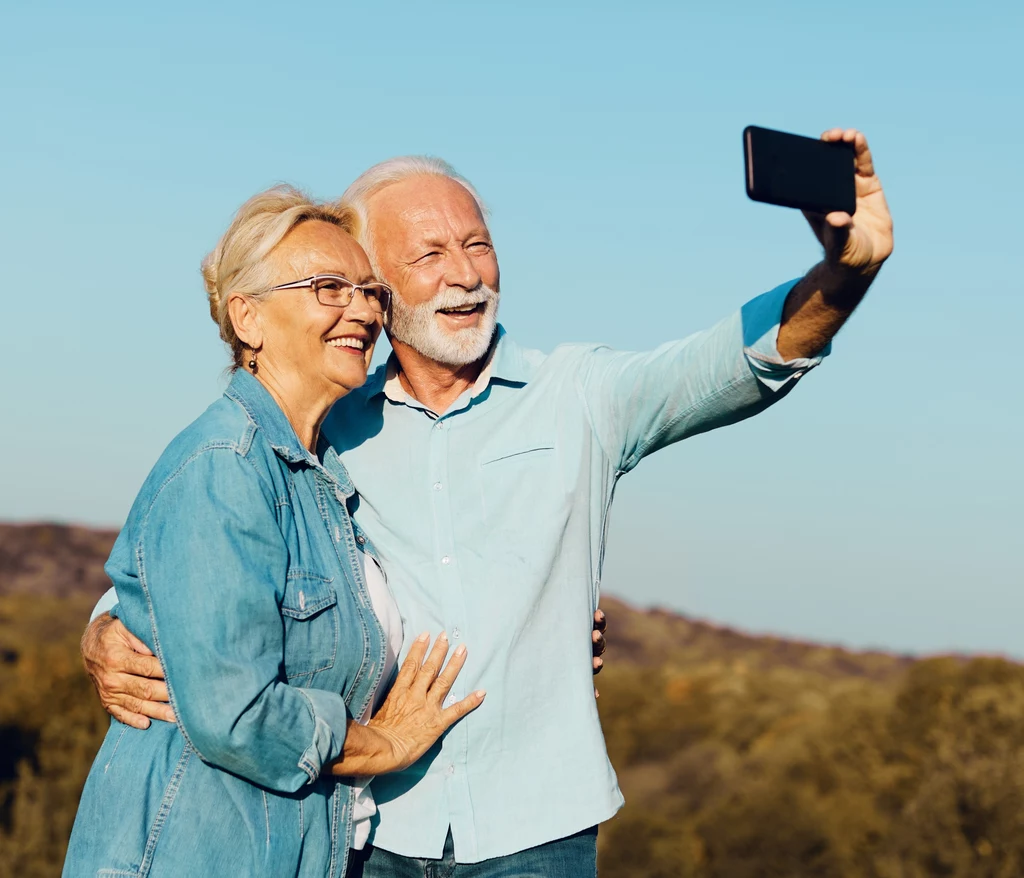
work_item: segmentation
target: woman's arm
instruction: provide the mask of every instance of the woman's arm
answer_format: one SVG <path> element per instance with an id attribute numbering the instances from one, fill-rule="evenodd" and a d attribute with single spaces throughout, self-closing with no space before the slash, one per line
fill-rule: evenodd
<path id="1" fill-rule="evenodd" d="M 184 465 L 159 491 L 142 524 L 134 555 L 146 607 L 128 607 L 139 595 L 133 588 L 119 594 L 124 621 L 141 620 L 139 609 L 148 615 L 151 627 L 150 642 L 163 667 L 172 707 L 185 737 L 205 761 L 274 790 L 294 791 L 317 778 L 324 766 L 341 756 L 350 718 L 341 694 L 289 686 L 284 678 L 284 632 L 279 605 L 286 579 L 288 551 L 275 514 L 273 491 L 249 461 L 227 447 L 203 451 Z"/>

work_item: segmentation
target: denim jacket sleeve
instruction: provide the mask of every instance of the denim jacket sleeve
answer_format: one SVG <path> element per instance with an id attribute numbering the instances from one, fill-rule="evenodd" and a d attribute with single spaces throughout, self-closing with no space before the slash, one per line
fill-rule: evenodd
<path id="1" fill-rule="evenodd" d="M 172 705 L 184 735 L 203 760 L 275 791 L 294 791 L 317 778 L 324 766 L 341 755 L 349 715 L 341 694 L 289 686 L 283 669 L 284 631 L 279 605 L 286 580 L 288 551 L 276 517 L 272 487 L 245 457 L 228 448 L 212 448 L 194 455 L 160 489 L 143 522 L 136 548 L 139 580 L 148 603 L 154 649 L 164 668 Z"/>
<path id="2" fill-rule="evenodd" d="M 783 361 L 775 347 L 785 298 L 797 281 L 791 281 L 747 303 L 741 310 L 707 330 L 643 353 L 631 353 L 600 349 L 593 352 L 580 375 L 580 390 L 593 427 L 606 453 L 621 473 L 629 471 L 647 454 L 688 437 L 750 417 L 782 398 L 792 388 L 794 380 L 821 362 L 828 350 L 813 358 Z"/>

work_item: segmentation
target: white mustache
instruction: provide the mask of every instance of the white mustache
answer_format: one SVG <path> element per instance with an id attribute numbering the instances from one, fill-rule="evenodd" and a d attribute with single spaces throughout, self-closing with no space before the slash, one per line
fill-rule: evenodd
<path id="1" fill-rule="evenodd" d="M 450 287 L 437 294 L 429 303 L 432 310 L 438 311 L 477 305 L 492 301 L 497 298 L 497 293 L 484 285 L 480 286 L 470 292 L 457 287 Z"/>

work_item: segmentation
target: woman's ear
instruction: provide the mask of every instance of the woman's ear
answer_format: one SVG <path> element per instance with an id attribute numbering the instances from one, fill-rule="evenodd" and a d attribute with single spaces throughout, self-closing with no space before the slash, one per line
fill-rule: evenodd
<path id="1" fill-rule="evenodd" d="M 259 312 L 252 300 L 240 294 L 233 294 L 228 300 L 228 313 L 236 335 L 247 348 L 256 351 L 263 346 L 263 336 Z"/>

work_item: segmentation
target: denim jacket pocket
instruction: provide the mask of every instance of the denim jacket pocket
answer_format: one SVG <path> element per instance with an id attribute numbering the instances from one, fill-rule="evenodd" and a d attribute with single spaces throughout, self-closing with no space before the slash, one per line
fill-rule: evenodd
<path id="1" fill-rule="evenodd" d="M 339 636 L 338 598 L 333 579 L 306 570 L 293 570 L 288 573 L 281 609 L 285 625 L 285 672 L 289 681 L 332 668 L 336 659 Z"/>

